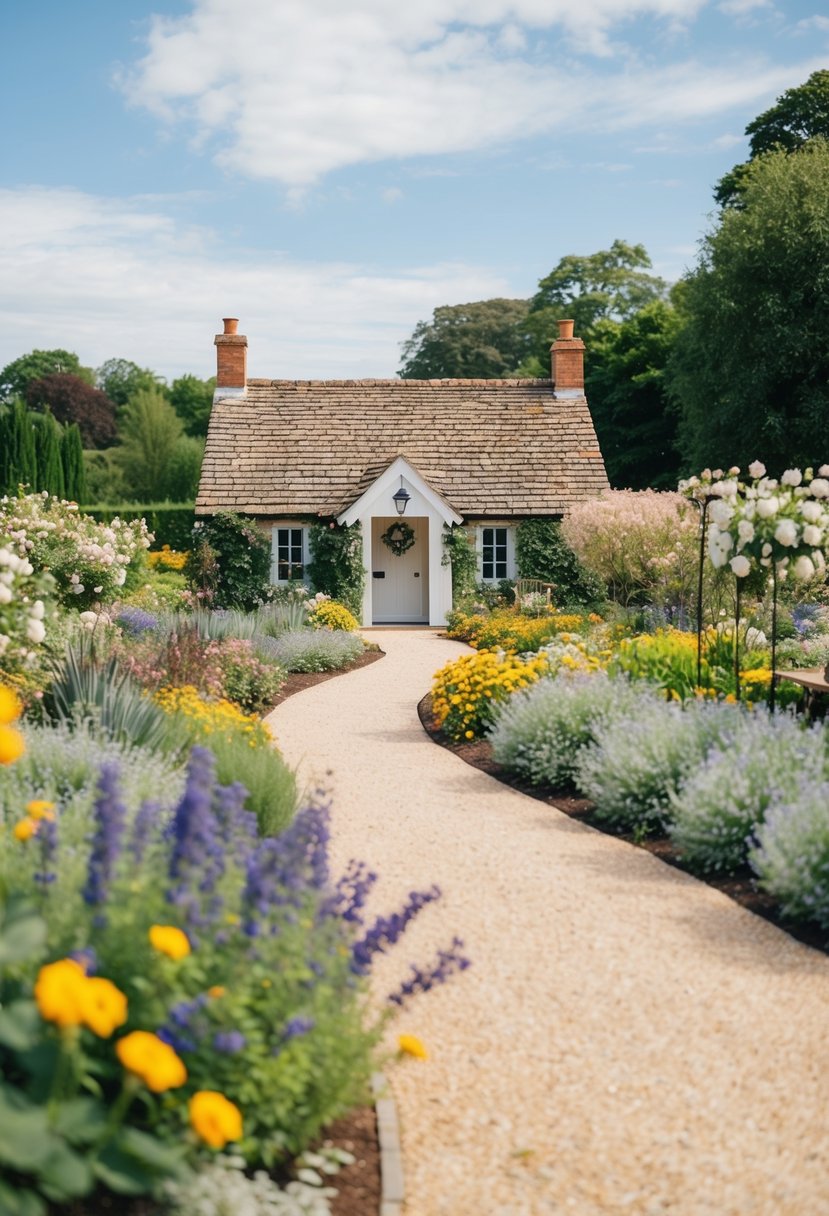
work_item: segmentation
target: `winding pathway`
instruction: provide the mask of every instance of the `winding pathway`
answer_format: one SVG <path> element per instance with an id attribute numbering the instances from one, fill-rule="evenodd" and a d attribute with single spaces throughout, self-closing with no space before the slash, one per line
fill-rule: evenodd
<path id="1" fill-rule="evenodd" d="M 711 889 L 635 848 L 597 832 L 491 779 L 427 740 L 415 709 L 438 667 L 467 648 L 424 630 L 371 630 L 387 657 L 372 665 L 300 693 L 280 705 L 269 719 L 285 756 L 307 784 L 321 780 L 334 791 L 333 852 L 335 865 L 360 856 L 379 872 L 372 910 L 392 911 L 411 889 L 440 884 L 445 897 L 425 909 L 404 938 L 374 970 L 377 1000 L 396 987 L 412 961 L 424 961 L 458 933 L 474 966 L 448 984 L 416 999 L 397 1019 L 389 1043 L 403 1030 L 420 1036 L 431 1052 L 427 1062 L 407 1059 L 387 1069 L 401 1115 L 408 1216 L 606 1216 L 829 1216 L 829 961 Z"/>

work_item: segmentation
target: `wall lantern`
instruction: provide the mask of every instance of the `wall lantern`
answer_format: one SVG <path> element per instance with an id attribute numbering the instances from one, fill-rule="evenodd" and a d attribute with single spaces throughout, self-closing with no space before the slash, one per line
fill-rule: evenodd
<path id="1" fill-rule="evenodd" d="M 393 494 L 393 499 L 397 513 L 402 516 L 404 513 L 411 496 L 403 486 L 403 479 L 401 475 L 401 487 Z"/>

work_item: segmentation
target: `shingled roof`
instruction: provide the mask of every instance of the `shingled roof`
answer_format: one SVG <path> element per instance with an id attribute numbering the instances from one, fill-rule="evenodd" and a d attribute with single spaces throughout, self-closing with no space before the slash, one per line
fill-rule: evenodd
<path id="1" fill-rule="evenodd" d="M 603 462 L 585 396 L 554 397 L 551 380 L 394 380 L 320 381 L 248 380 L 245 395 L 215 401 L 211 415 L 196 510 L 203 515 L 225 508 L 256 516 L 336 516 L 348 508 L 398 456 L 403 456 L 463 518 L 555 515 L 609 487 Z"/>

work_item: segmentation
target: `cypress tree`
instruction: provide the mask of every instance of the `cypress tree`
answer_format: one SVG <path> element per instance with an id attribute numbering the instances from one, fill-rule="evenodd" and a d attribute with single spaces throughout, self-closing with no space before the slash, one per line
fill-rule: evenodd
<path id="1" fill-rule="evenodd" d="M 49 409 L 43 415 L 37 416 L 35 433 L 36 439 L 37 473 L 35 484 L 36 490 L 45 490 L 60 498 L 64 497 L 64 475 L 60 450 L 60 427 L 53 417 Z"/>
<path id="2" fill-rule="evenodd" d="M 14 492 L 20 484 L 26 486 L 31 490 L 35 486 L 37 475 L 37 467 L 34 429 L 28 410 L 23 402 L 18 399 L 12 403 L 11 410 L 12 418 L 10 444 L 13 485 Z"/>
<path id="3" fill-rule="evenodd" d="M 11 478 L 12 470 L 12 432 L 11 411 L 10 407 L 0 406 L 0 495 L 10 494 L 14 488 Z"/>
<path id="4" fill-rule="evenodd" d="M 61 440 L 61 461 L 63 466 L 64 484 L 64 494 L 68 500 L 80 503 L 84 502 L 86 497 L 86 488 L 81 435 L 77 424 L 73 423 L 64 428 Z"/>

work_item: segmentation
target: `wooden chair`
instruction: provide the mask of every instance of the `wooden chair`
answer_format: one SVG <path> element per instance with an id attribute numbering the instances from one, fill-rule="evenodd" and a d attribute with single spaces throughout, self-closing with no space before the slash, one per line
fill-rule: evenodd
<path id="1" fill-rule="evenodd" d="M 552 592 L 555 585 L 538 579 L 518 579 L 514 588 L 514 604 L 517 610 L 528 602 L 539 603 L 534 597 L 543 597 L 545 609 L 549 609 L 552 602 Z"/>

